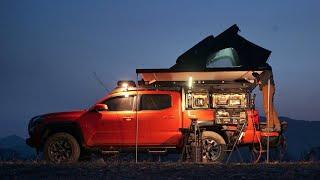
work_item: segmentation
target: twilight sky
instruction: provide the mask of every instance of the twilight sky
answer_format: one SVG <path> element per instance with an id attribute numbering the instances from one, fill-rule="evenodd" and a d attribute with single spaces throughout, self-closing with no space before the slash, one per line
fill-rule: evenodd
<path id="1" fill-rule="evenodd" d="M 27 136 L 27 123 L 31 117 L 44 113 L 87 108 L 107 93 L 96 81 L 93 75 L 94 71 L 111 90 L 116 84 L 116 81 L 122 79 L 135 79 L 135 68 L 167 68 L 174 64 L 177 57 L 198 42 L 210 34 L 217 35 L 233 24 L 238 24 L 241 30 L 240 35 L 261 46 L 273 51 L 268 63 L 273 67 L 277 89 L 275 102 L 280 115 L 302 120 L 319 120 L 320 86 L 318 76 L 320 43 L 320 10 L 320 1 L 269 1 L 264 3 L 251 1 L 234 2 L 222 1 L 157 1 L 83 1 L 77 0 L 59 1 L 36 1 L 0 0 L 0 7 L 0 116 L 0 137 L 12 134 Z M 257 96 L 258 108 L 261 108 L 261 96 Z"/>

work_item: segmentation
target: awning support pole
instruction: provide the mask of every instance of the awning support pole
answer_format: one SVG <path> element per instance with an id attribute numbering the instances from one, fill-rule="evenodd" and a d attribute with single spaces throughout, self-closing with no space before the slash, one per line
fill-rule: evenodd
<path id="1" fill-rule="evenodd" d="M 268 79 L 268 107 L 267 122 L 267 134 L 268 132 L 267 141 L 267 163 L 269 163 L 269 149 L 270 147 L 269 148 L 270 144 L 269 146 L 270 140 L 270 135 L 269 137 L 270 133 L 269 135 L 270 131 L 270 79 Z"/>
<path id="2" fill-rule="evenodd" d="M 139 85 L 138 78 L 138 73 L 136 73 L 137 88 L 136 91 L 136 108 L 135 106 L 136 114 L 136 125 L 135 140 L 135 162 L 138 163 L 138 124 L 139 126 L 138 119 L 138 98 L 139 100 L 138 95 L 138 89 Z"/>

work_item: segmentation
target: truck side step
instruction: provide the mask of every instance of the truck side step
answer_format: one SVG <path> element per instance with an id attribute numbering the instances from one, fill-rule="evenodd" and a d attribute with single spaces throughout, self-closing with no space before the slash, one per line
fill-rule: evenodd
<path id="1" fill-rule="evenodd" d="M 146 151 L 150 154 L 165 154 L 169 151 L 166 149 L 149 149 Z"/>
<path id="2" fill-rule="evenodd" d="M 102 154 L 119 154 L 119 151 L 102 151 Z"/>

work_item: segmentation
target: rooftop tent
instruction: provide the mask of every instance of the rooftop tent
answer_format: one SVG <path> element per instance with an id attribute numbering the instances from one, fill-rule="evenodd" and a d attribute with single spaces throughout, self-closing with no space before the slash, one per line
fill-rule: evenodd
<path id="1" fill-rule="evenodd" d="M 244 81 L 251 82 L 255 79 L 252 75 L 252 72 L 256 72 L 260 73 L 265 70 L 271 70 L 271 67 L 266 63 L 271 51 L 258 46 L 250 42 L 239 35 L 238 36 L 239 29 L 237 25 L 233 25 L 225 31 L 217 36 L 218 37 L 209 36 L 197 44 L 179 57 L 178 58 L 175 65 L 168 69 L 137 69 L 136 73 L 142 75 L 142 79 L 149 82 L 164 81 L 187 81 L 190 76 L 195 80 L 230 81 Z"/>
<path id="2" fill-rule="evenodd" d="M 209 62 L 216 61 L 225 59 L 229 59 L 230 61 L 229 67 L 242 67 L 253 68 L 264 67 L 272 51 L 270 51 L 250 42 L 238 34 L 239 30 L 238 25 L 234 25 L 229 28 L 217 36 L 218 37 L 209 36 L 201 41 L 193 47 L 177 58 L 175 66 L 174 64 L 170 69 L 175 70 L 184 70 L 201 71 L 209 67 L 210 68 L 221 67 L 221 65 L 214 66 L 214 62 L 211 66 Z"/>

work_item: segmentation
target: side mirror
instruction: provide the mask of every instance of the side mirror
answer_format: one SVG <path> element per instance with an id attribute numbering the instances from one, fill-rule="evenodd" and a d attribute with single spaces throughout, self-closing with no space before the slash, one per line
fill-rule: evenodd
<path id="1" fill-rule="evenodd" d="M 93 108 L 93 110 L 98 111 L 103 111 L 108 110 L 108 106 L 105 104 L 96 104 Z"/>

